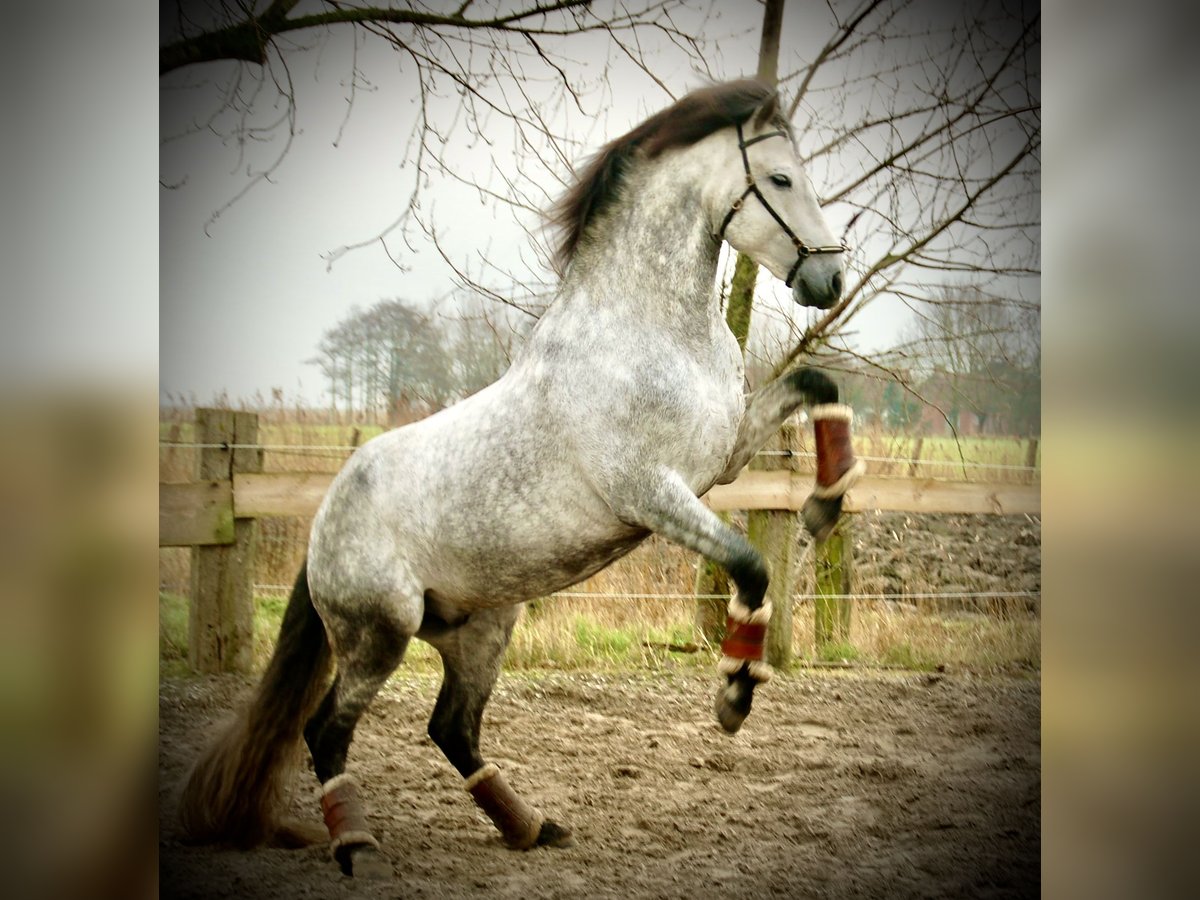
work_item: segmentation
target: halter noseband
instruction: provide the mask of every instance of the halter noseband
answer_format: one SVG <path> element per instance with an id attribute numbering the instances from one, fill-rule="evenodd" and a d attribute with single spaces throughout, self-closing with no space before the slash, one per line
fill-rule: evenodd
<path id="1" fill-rule="evenodd" d="M 847 252 L 850 248 L 844 243 L 833 245 L 809 246 L 798 236 L 770 204 L 755 182 L 751 172 L 747 148 L 755 143 L 773 137 L 790 137 L 784 130 L 777 130 L 758 135 L 748 140 L 744 138 L 742 125 L 739 121 L 737 125 L 737 135 L 747 183 L 746 189 L 734 203 L 724 218 L 717 235 L 719 241 L 724 240 L 725 231 L 736 212 L 741 209 L 746 198 L 753 194 L 791 240 L 797 252 L 797 259 L 789 272 L 785 284 L 790 289 L 802 262 L 810 255 Z"/>

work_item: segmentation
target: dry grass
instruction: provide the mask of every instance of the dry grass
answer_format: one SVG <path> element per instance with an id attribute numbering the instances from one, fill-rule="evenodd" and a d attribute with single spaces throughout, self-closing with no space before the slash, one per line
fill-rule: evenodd
<path id="1" fill-rule="evenodd" d="M 928 601 L 914 605 L 880 600 L 854 600 L 851 633 L 841 644 L 814 647 L 812 602 L 799 598 L 794 603 L 793 649 L 800 661 L 839 660 L 922 669 L 942 666 L 980 671 L 1035 669 L 1040 665 L 1040 617 L 1023 603 L 966 612 Z M 692 599 L 676 598 L 555 597 L 530 604 L 518 625 L 505 663 L 511 668 L 612 669 L 712 666 L 717 652 L 695 636 Z M 990 438 L 938 439 L 867 433 L 855 438 L 862 457 L 899 458 L 894 462 L 867 461 L 872 473 L 996 481 L 1028 481 L 1032 475 L 1018 468 L 980 468 L 963 462 L 1020 468 L 1027 461 L 1029 441 Z M 383 429 L 378 426 L 302 411 L 276 409 L 259 417 L 265 471 L 336 472 L 355 447 Z M 255 580 L 259 588 L 256 658 L 264 664 L 273 643 L 287 590 L 303 559 L 310 520 L 293 517 L 260 520 Z M 694 587 L 697 556 L 654 537 L 634 553 L 573 589 L 573 593 L 688 595 Z M 190 580 L 190 550 L 169 548 L 159 550 L 163 665 L 180 669 L 186 654 L 186 601 Z M 160 449 L 160 480 L 185 481 L 194 478 L 197 452 L 182 446 Z M 162 417 L 161 440 L 168 444 L 193 442 L 190 411 L 165 410 Z M 438 670 L 435 651 L 416 641 L 406 661 L 411 668 Z M 812 592 L 811 558 L 802 555 L 796 589 L 799 597 Z M 914 579 L 904 585 L 905 593 L 936 592 L 943 586 Z M 906 460 L 919 451 L 921 459 L 937 464 L 914 466 Z M 667 648 L 698 643 L 691 654 Z"/>
<path id="2" fill-rule="evenodd" d="M 811 602 L 798 600 L 793 609 L 793 653 L 797 664 L 840 663 L 924 670 L 943 668 L 982 674 L 1029 672 L 1040 668 L 1040 618 L 1025 612 L 1009 615 L 955 612 L 924 612 L 887 601 L 855 600 L 852 613 L 850 635 L 844 642 L 816 647 Z M 691 601 L 552 598 L 528 606 L 517 626 L 505 660 L 505 669 L 614 671 L 714 667 L 718 650 L 701 643 L 694 632 Z M 160 598 L 160 650 L 164 672 L 176 675 L 186 672 L 186 597 L 164 593 Z M 285 598 L 273 596 L 257 598 L 255 659 L 258 669 L 264 667 L 272 650 Z M 430 673 L 441 670 L 435 650 L 421 642 L 412 643 L 405 664 L 406 670 Z"/>

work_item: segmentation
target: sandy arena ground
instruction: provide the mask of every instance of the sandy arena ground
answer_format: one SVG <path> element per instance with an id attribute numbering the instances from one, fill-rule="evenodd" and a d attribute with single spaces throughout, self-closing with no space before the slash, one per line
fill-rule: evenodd
<path id="1" fill-rule="evenodd" d="M 234 677 L 164 682 L 160 691 L 160 875 L 162 897 L 338 898 L 343 897 L 663 898 L 1028 897 L 1039 895 L 1040 833 L 1039 684 L 1037 676 L 981 678 L 959 673 L 800 670 L 776 678 L 757 692 L 753 714 L 734 738 L 721 733 L 710 712 L 718 675 L 503 674 L 484 717 L 484 753 L 503 768 L 513 786 L 549 817 L 573 829 L 578 846 L 564 850 L 509 851 L 463 790 L 459 779 L 424 732 L 437 690 L 436 678 L 409 675 L 390 684 L 360 724 L 349 767 L 359 777 L 373 827 L 395 869 L 391 882 L 357 882 L 341 875 L 325 848 L 240 851 L 183 845 L 175 836 L 173 790 L 202 743 L 252 682 Z M 295 810 L 319 823 L 315 778 L 306 770 L 296 779 Z"/>

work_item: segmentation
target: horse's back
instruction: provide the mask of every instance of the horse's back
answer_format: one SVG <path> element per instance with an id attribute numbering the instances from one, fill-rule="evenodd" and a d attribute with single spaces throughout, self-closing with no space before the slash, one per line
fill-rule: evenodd
<path id="1" fill-rule="evenodd" d="M 383 434 L 361 447 L 336 477 L 314 523 L 310 555 L 316 557 L 316 578 L 321 581 L 323 568 L 361 566 L 361 575 L 339 574 L 338 581 L 352 580 L 375 592 L 375 581 L 401 580 L 464 606 L 518 602 L 575 583 L 634 547 L 645 535 L 617 520 L 581 470 L 568 442 L 522 384 L 502 381 L 422 421 Z"/>

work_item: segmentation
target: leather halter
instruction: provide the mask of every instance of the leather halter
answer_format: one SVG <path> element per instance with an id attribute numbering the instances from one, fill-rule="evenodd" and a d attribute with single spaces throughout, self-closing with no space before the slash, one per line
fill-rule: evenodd
<path id="1" fill-rule="evenodd" d="M 746 198 L 753 194 L 791 240 L 797 252 L 797 260 L 789 272 L 785 284 L 790 289 L 802 262 L 810 255 L 847 252 L 849 248 L 846 244 L 810 246 L 803 241 L 771 205 L 756 183 L 752 175 L 747 151 L 748 147 L 760 141 L 777 136 L 788 138 L 787 131 L 777 130 L 758 135 L 748 140 L 744 138 L 742 125 L 739 121 L 737 125 L 737 135 L 747 183 L 746 189 L 734 203 L 724 218 L 717 235 L 718 240 L 724 240 L 725 231 L 736 212 L 741 209 Z"/>

